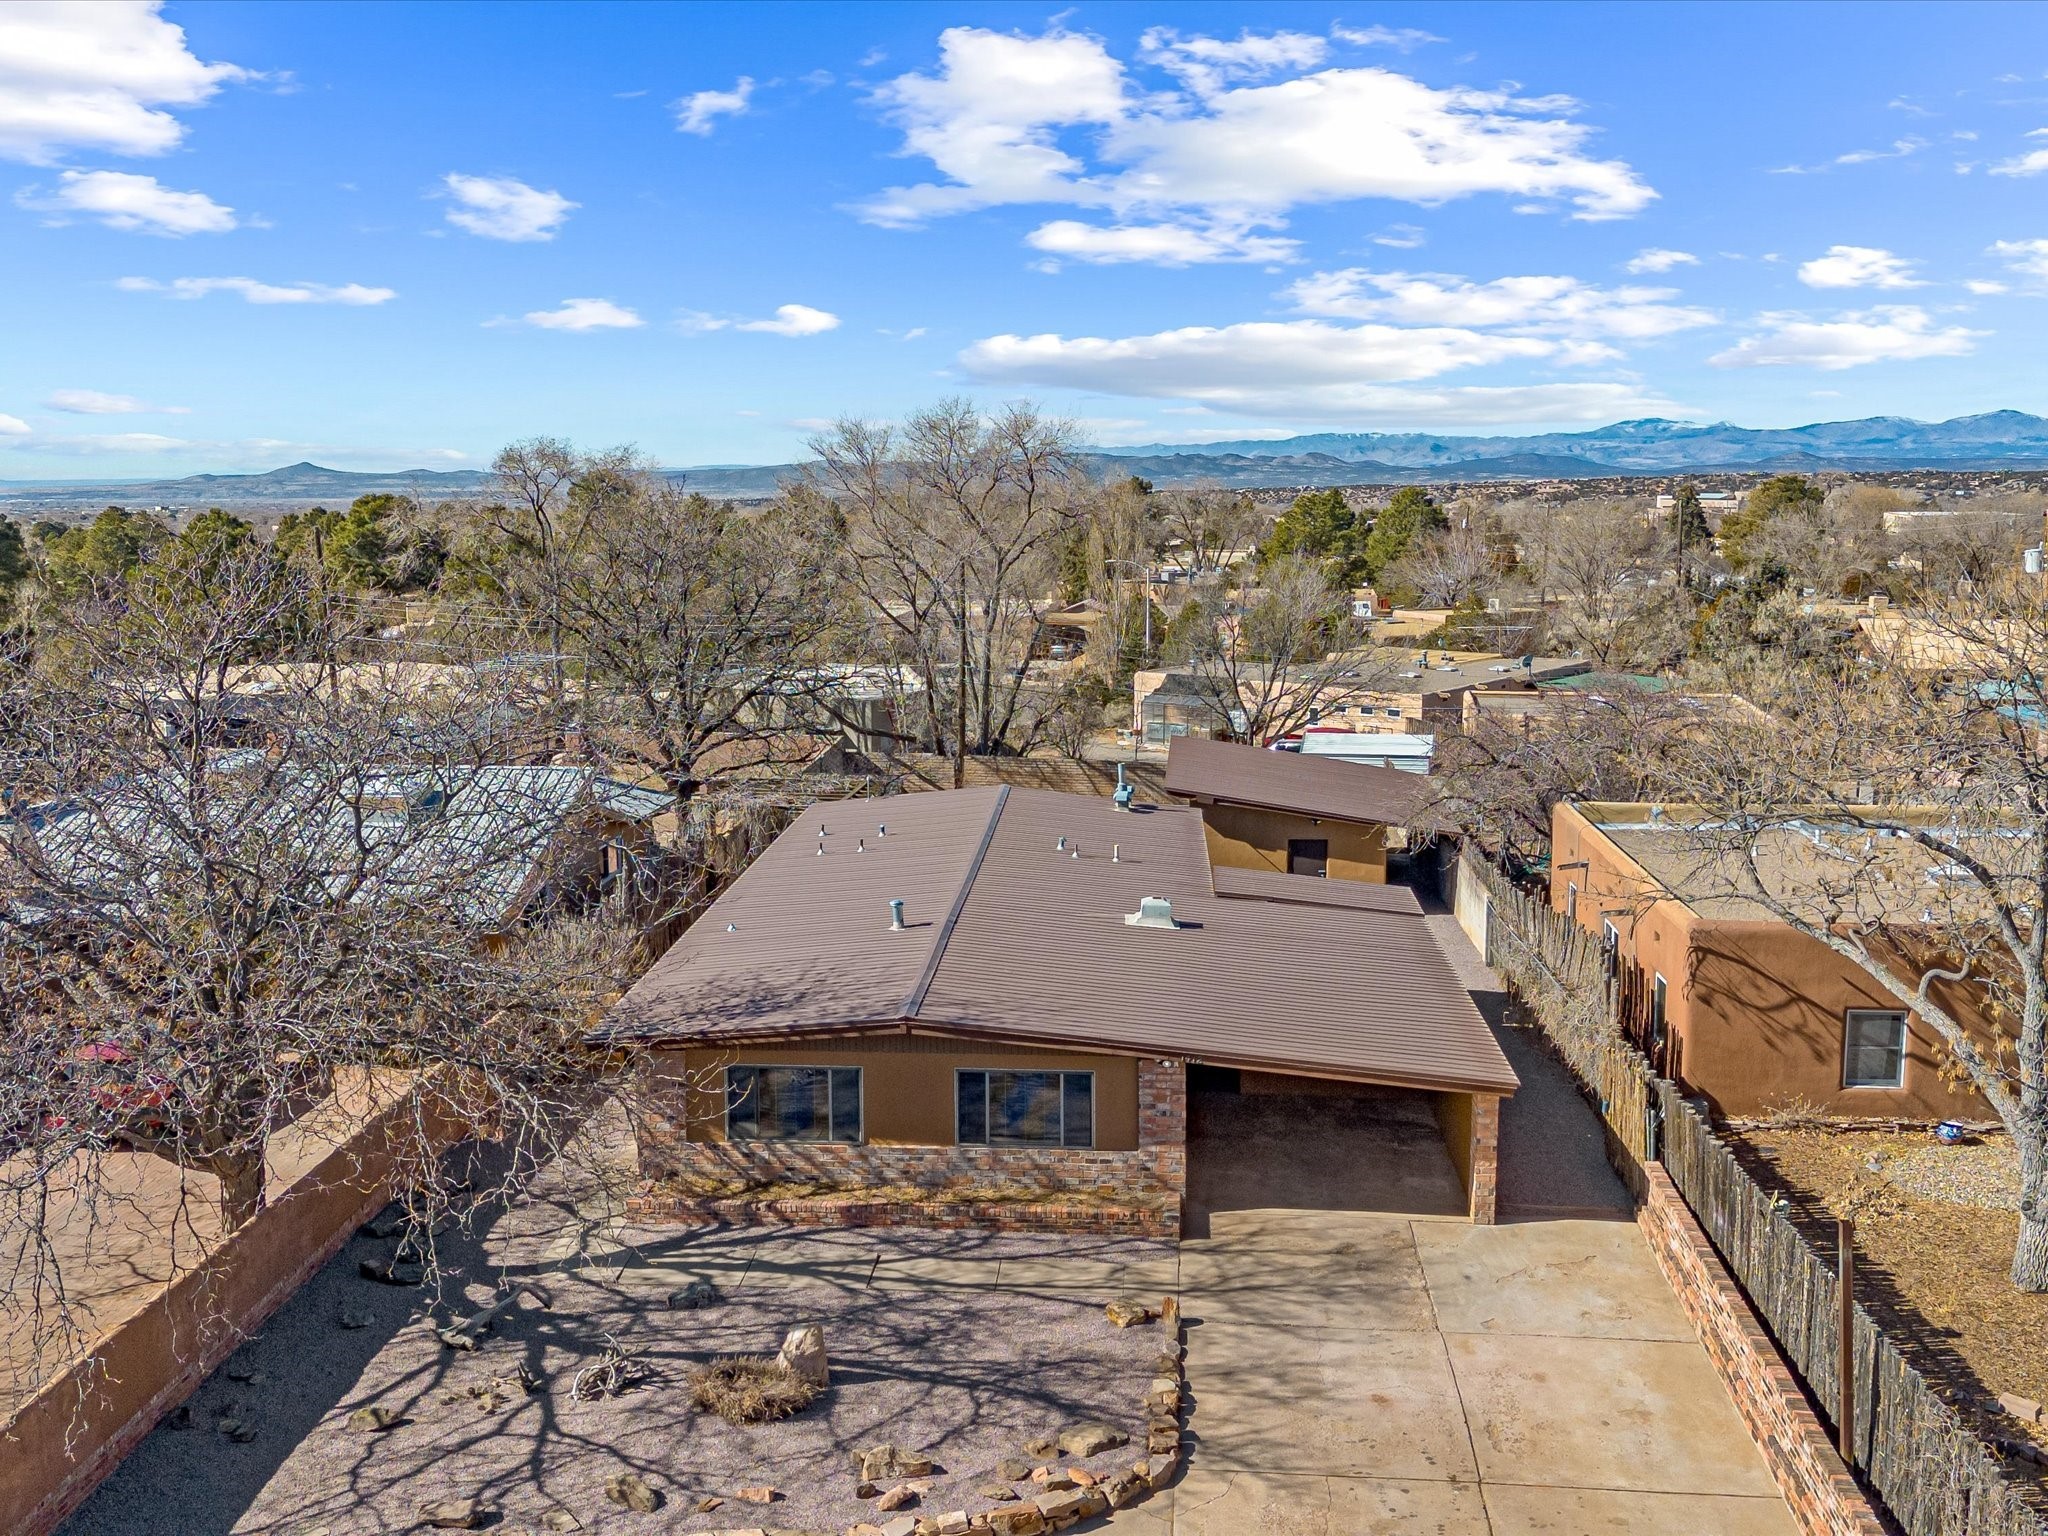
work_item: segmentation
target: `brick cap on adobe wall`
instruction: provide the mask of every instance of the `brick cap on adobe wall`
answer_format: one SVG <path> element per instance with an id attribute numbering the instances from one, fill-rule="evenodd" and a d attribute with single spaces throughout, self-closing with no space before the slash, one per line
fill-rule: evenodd
<path id="1" fill-rule="evenodd" d="M 1637 1220 L 1657 1260 L 1765 1461 L 1803 1536 L 1885 1536 L 1891 1529 L 1843 1461 L 1792 1371 L 1660 1162 L 1642 1165 L 1645 1189 Z"/>

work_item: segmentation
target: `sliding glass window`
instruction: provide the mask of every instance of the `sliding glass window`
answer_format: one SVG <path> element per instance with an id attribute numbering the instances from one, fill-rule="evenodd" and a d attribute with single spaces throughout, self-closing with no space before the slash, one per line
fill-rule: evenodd
<path id="1" fill-rule="evenodd" d="M 1094 1146 L 1093 1073 L 997 1069 L 956 1071 L 956 1141 L 963 1146 L 1088 1148 Z"/>
<path id="2" fill-rule="evenodd" d="M 855 1067 L 736 1066 L 727 1068 L 727 1134 L 731 1139 L 858 1143 L 862 1138 L 862 1071 Z"/>

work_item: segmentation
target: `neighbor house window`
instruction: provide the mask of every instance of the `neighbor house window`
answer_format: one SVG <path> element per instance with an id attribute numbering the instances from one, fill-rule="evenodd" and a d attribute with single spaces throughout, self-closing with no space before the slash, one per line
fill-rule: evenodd
<path id="1" fill-rule="evenodd" d="M 1570 920 L 1576 919 L 1579 890 L 1576 882 L 1568 882 L 1565 909 L 1565 915 Z"/>
<path id="2" fill-rule="evenodd" d="M 727 1068 L 727 1133 L 731 1139 L 858 1143 L 862 1138 L 862 1070 L 854 1067 L 735 1066 Z"/>
<path id="3" fill-rule="evenodd" d="M 1907 1018 L 1904 1011 L 1869 1009 L 1849 1009 L 1845 1019 L 1844 1087 L 1902 1087 Z"/>
<path id="4" fill-rule="evenodd" d="M 963 1145 L 1064 1147 L 1093 1147 L 1093 1072 L 1003 1070 L 961 1070 L 956 1072 L 956 1141 Z"/>

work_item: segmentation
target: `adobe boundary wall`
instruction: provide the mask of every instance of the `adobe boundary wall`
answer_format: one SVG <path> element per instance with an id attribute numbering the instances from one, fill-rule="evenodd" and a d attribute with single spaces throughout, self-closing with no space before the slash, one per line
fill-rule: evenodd
<path id="1" fill-rule="evenodd" d="M 1771 1472 L 1803 1536 L 1885 1536 L 1892 1528 L 1881 1518 L 1840 1457 L 1794 1375 L 1661 1164 L 1653 1162 L 1642 1166 L 1643 1190 L 1636 1221 Z"/>
<path id="2" fill-rule="evenodd" d="M 258 1329 L 389 1200 L 393 1165 L 388 1115 L 413 1112 L 404 1100 L 328 1154 L 195 1266 L 158 1289 L 140 1308 L 119 1321 L 27 1400 L 0 1428 L 7 1472 L 0 1480 L 0 1530 L 13 1536 L 45 1536 L 77 1509 L 159 1422 L 193 1393 L 249 1335 Z M 452 1124 L 440 1128 L 451 1143 L 458 1136 Z"/>

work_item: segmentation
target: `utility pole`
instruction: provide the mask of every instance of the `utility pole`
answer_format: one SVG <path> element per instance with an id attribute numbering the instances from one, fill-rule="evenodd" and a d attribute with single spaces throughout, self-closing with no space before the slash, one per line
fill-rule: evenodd
<path id="1" fill-rule="evenodd" d="M 953 788 L 965 788 L 968 663 L 968 607 L 966 581 L 966 564 L 963 558 L 958 566 L 958 621 L 959 653 L 957 667 L 955 751 L 954 756 Z"/>

